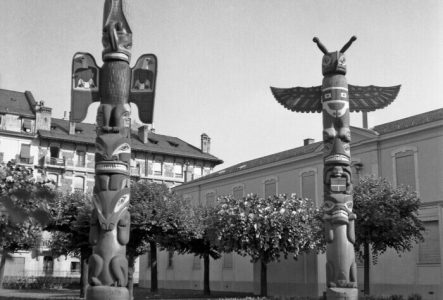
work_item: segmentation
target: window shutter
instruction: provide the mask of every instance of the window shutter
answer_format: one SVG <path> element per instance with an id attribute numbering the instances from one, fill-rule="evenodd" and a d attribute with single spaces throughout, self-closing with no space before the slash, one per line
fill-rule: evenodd
<path id="1" fill-rule="evenodd" d="M 302 197 L 310 199 L 314 201 L 316 200 L 315 197 L 315 172 L 313 171 L 308 171 L 310 172 L 306 172 L 302 173 Z"/>
<path id="2" fill-rule="evenodd" d="M 403 152 L 397 153 L 395 156 L 396 174 L 396 178 L 397 186 L 403 185 L 410 186 L 414 190 L 416 190 L 415 173 L 414 154 L 411 150 Z"/>
<path id="3" fill-rule="evenodd" d="M 426 231 L 423 234 L 424 240 L 425 241 L 419 244 L 419 263 L 424 264 L 440 264 L 440 243 L 439 234 L 438 221 L 429 221 L 424 223 Z"/>

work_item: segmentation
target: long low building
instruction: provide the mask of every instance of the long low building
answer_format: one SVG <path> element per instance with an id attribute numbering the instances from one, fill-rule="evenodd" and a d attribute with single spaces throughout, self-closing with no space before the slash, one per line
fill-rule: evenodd
<path id="1" fill-rule="evenodd" d="M 403 119 L 379 125 L 371 129 L 352 127 L 352 168 L 354 180 L 360 176 L 373 175 L 386 178 L 395 185 L 407 184 L 417 191 L 421 199 L 420 217 L 424 222 L 426 229 L 424 242 L 417 245 L 409 252 L 403 253 L 400 258 L 394 251 L 389 250 L 378 258 L 378 262 L 371 270 L 371 289 L 374 294 L 384 295 L 417 293 L 422 295 L 423 299 L 443 299 L 443 256 L 443 158 L 443 108 Z M 303 146 L 255 159 L 249 160 L 175 187 L 175 191 L 192 201 L 204 204 L 212 202 L 219 196 L 231 194 L 235 197 L 241 197 L 252 192 L 265 197 L 270 195 L 284 193 L 289 194 L 294 193 L 314 200 L 318 206 L 322 206 L 323 180 L 322 142 L 306 139 Z M 299 295 L 319 296 L 326 290 L 325 255 L 311 255 L 302 255 L 296 262 L 292 259 L 270 264 L 268 268 L 268 291 L 270 295 Z M 253 292 L 259 293 L 260 266 L 251 264 L 249 259 L 234 254 L 226 254 L 219 260 L 211 262 L 211 288 L 215 290 Z M 158 258 L 159 287 L 198 289 L 202 288 L 203 268 L 200 259 L 191 255 L 176 255 L 164 252 Z M 140 284 L 146 287 L 150 285 L 149 263 L 146 256 L 141 259 L 140 272 Z M 363 288 L 363 265 L 358 263 L 359 286 Z"/>

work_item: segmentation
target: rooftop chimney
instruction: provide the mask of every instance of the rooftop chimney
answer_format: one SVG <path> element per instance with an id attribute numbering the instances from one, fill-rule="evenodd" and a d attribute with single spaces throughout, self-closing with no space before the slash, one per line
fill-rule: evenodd
<path id="1" fill-rule="evenodd" d="M 368 129 L 368 120 L 367 111 L 362 111 L 362 118 L 363 124 L 363 128 Z"/>
<path id="2" fill-rule="evenodd" d="M 204 153 L 210 153 L 210 143 L 211 139 L 210 138 L 207 134 L 203 133 L 201 136 L 201 151 Z"/>
<path id="3" fill-rule="evenodd" d="M 35 107 L 36 111 L 36 131 L 39 130 L 47 130 L 49 131 L 51 126 L 51 122 L 52 108 L 44 106 L 44 101 L 39 101 L 41 102 L 37 103 Z"/>
<path id="4" fill-rule="evenodd" d="M 304 139 L 304 146 L 314 143 L 315 140 L 311 138 L 308 138 Z"/>
<path id="5" fill-rule="evenodd" d="M 76 131 L 75 128 L 76 130 L 76 123 L 72 121 L 69 121 L 69 135 L 75 135 Z"/>
<path id="6" fill-rule="evenodd" d="M 138 128 L 138 136 L 140 140 L 143 144 L 147 144 L 148 143 L 149 131 L 150 131 L 148 125 L 143 125 Z"/>

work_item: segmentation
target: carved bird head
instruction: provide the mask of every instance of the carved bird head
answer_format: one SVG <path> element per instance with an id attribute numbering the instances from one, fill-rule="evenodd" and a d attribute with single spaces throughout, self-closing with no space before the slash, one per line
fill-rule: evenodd
<path id="1" fill-rule="evenodd" d="M 322 61 L 322 75 L 330 75 L 339 74 L 346 75 L 346 59 L 344 53 L 351 45 L 356 39 L 354 35 L 342 48 L 340 51 L 330 52 L 325 47 L 316 36 L 313 40 L 324 54 Z"/>
<path id="2" fill-rule="evenodd" d="M 104 17 L 103 28 L 102 43 L 104 48 L 102 54 L 103 60 L 116 59 L 127 61 L 129 61 L 131 57 L 132 41 L 132 32 L 126 19 L 123 12 L 123 7 L 122 0 L 106 0 L 104 8 Z"/>

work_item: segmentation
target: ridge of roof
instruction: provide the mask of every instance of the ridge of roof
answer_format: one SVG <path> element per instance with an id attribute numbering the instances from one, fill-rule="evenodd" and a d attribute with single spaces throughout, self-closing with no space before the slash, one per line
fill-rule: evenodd
<path id="1" fill-rule="evenodd" d="M 429 123 L 440 120 L 443 120 L 443 108 L 439 108 L 441 109 L 437 109 L 423 113 L 404 118 L 386 123 L 375 126 L 371 129 L 381 134 L 385 134 L 400 130 L 402 130 L 421 125 Z"/>

